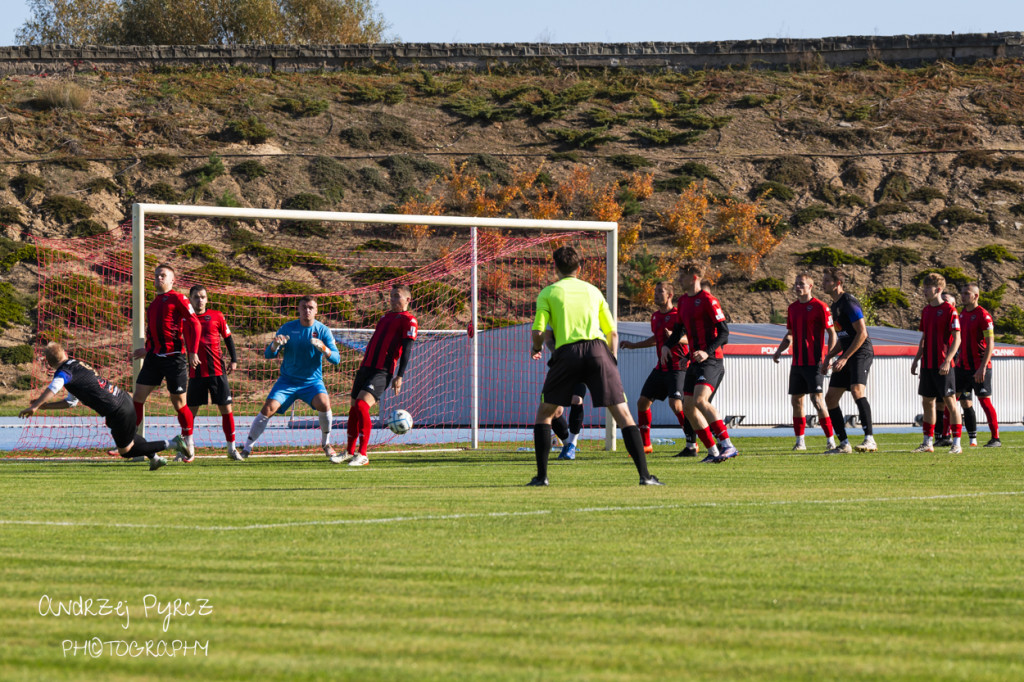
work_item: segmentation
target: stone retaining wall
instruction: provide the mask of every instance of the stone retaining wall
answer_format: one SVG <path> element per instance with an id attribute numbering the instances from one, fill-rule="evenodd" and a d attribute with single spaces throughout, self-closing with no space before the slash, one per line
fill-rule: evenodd
<path id="1" fill-rule="evenodd" d="M 776 39 L 690 43 L 658 42 L 636 43 L 576 43 L 568 44 L 522 43 L 488 44 L 404 43 L 360 45 L 269 46 L 32 46 L 0 47 L 0 75 L 22 75 L 98 69 L 117 73 L 155 67 L 220 66 L 246 67 L 258 71 L 300 72 L 318 70 L 339 70 L 369 66 L 374 63 L 392 63 L 400 67 L 483 69 L 499 65 L 546 63 L 559 68 L 599 68 L 612 67 L 685 70 L 716 68 L 798 68 L 824 66 L 839 67 L 875 60 L 900 66 L 914 66 L 941 60 L 960 63 L 983 59 L 1024 58 L 1024 32 L 951 35 L 855 36 L 800 40 Z"/>

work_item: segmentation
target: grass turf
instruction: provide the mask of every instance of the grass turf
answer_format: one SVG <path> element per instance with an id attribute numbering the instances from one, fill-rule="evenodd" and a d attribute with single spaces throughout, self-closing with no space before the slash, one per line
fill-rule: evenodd
<path id="1" fill-rule="evenodd" d="M 910 453 L 919 436 L 881 436 L 881 454 L 826 456 L 789 454 L 790 439 L 737 439 L 742 456 L 721 466 L 668 457 L 679 448 L 657 448 L 650 467 L 668 486 L 642 489 L 625 454 L 585 450 L 574 463 L 552 463 L 549 489 L 523 488 L 534 472 L 532 455 L 510 448 L 447 454 L 381 454 L 366 468 L 332 467 L 320 457 L 233 462 L 213 458 L 149 473 L 143 463 L 1 463 L 0 679 L 186 679 L 488 679 L 1003 680 L 1024 678 L 1024 583 L 1020 580 L 1024 434 L 1005 434 L 1003 450 L 973 449 L 962 455 Z M 200 641 L 209 653 L 165 658 L 100 655 L 63 655 L 63 642 L 95 638 L 105 641 Z M 127 602 L 131 621 L 118 616 L 40 616 L 41 596 L 64 602 L 79 597 Z M 209 599 L 211 615 L 173 616 L 163 632 L 164 614 L 143 608 L 149 594 L 161 601 Z"/>

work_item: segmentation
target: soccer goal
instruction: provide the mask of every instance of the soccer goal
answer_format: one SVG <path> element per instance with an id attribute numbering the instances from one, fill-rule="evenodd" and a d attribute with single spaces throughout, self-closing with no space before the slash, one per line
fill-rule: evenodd
<path id="1" fill-rule="evenodd" d="M 310 292 L 318 297 L 318 319 L 333 329 L 343 359 L 340 366 L 325 365 L 324 374 L 338 427 L 344 427 L 351 381 L 376 321 L 387 311 L 390 287 L 398 283 L 410 285 L 421 332 L 399 397 L 388 391 L 381 401 L 379 415 L 401 406 L 412 414 L 417 426 L 395 443 L 452 444 L 476 448 L 483 442 L 532 441 L 532 424 L 547 364 L 529 359 L 531 325 L 537 292 L 552 281 L 551 251 L 559 245 L 572 243 L 584 256 L 583 278 L 603 289 L 615 316 L 617 295 L 617 223 L 608 222 L 301 211 L 135 203 L 131 221 L 108 233 L 79 239 L 39 240 L 39 342 L 55 339 L 125 388 L 131 388 L 142 361 L 130 362 L 131 349 L 144 344 L 144 309 L 153 295 L 153 268 L 163 261 L 175 266 L 177 290 L 187 295 L 190 285 L 203 284 L 209 292 L 209 308 L 224 312 L 240 356 L 239 370 L 230 376 L 240 440 L 277 376 L 277 362 L 263 359 L 262 351 L 280 325 L 296 316 L 297 299 Z M 50 427 L 39 417 L 28 447 L 78 447 L 104 431 L 101 419 L 63 416 Z M 318 428 L 312 412 L 300 405 L 292 414 L 277 416 L 259 444 L 286 449 L 296 438 L 287 431 Z M 587 409 L 584 439 L 602 439 L 606 448 L 615 449 L 614 425 L 604 410 Z M 177 428 L 162 390 L 147 401 L 147 423 L 161 434 Z M 206 406 L 195 423 L 198 446 L 222 443 L 215 406 Z M 371 445 L 390 443 L 397 437 L 376 427 Z M 347 223 L 346 238 L 335 235 L 335 227 Z M 39 367 L 37 384 L 46 376 Z"/>

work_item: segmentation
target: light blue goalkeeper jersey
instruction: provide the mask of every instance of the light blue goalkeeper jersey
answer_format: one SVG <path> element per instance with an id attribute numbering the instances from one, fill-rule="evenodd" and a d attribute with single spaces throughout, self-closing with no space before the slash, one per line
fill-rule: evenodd
<path id="1" fill-rule="evenodd" d="M 304 327 L 298 319 L 285 324 L 277 331 L 277 335 L 286 335 L 290 339 L 276 354 L 271 350 L 272 343 L 268 345 L 265 351 L 265 358 L 270 359 L 278 355 L 283 357 L 280 373 L 281 378 L 295 386 L 302 386 L 322 381 L 322 364 L 323 354 L 312 345 L 312 339 L 317 338 L 332 351 L 327 361 L 336 365 L 340 363 L 340 354 L 330 329 L 318 320 L 308 327 Z"/>

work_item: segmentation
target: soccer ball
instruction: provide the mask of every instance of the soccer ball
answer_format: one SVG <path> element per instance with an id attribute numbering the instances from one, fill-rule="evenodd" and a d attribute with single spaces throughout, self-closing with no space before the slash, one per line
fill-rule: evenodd
<path id="1" fill-rule="evenodd" d="M 407 411 L 400 409 L 395 409 L 387 419 L 386 426 L 394 433 L 398 435 L 404 434 L 411 430 L 413 426 L 413 420 L 411 416 Z"/>

